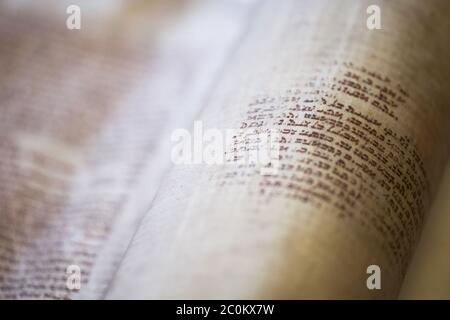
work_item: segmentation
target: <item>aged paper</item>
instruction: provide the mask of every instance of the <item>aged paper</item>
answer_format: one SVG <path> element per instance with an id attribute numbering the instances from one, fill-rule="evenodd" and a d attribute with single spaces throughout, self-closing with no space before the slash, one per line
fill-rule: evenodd
<path id="1" fill-rule="evenodd" d="M 448 34 L 450 2 L 446 1 L 376 1 L 382 11 L 382 30 L 368 30 L 366 26 L 366 9 L 373 1 L 292 1 L 267 1 L 255 15 L 251 30 L 207 102 L 201 117 L 205 128 L 246 128 L 227 149 L 240 160 L 252 146 L 252 134 L 275 129 L 280 135 L 280 156 L 276 175 L 262 175 L 262 168 L 254 164 L 196 165 L 175 166 L 163 185 L 133 240 L 110 288 L 107 298 L 392 298 L 397 296 L 426 214 L 435 193 L 448 152 L 445 141 L 449 136 L 449 87 L 450 75 Z M 369 290 L 366 284 L 367 268 L 371 265 L 379 266 L 382 273 L 382 290 Z"/>

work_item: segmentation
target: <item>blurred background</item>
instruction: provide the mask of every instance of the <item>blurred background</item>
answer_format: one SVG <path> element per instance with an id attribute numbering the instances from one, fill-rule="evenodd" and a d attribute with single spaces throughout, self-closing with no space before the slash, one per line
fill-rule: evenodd
<path id="1" fill-rule="evenodd" d="M 432 208 L 427 218 L 425 225 L 419 244 L 408 271 L 400 295 L 400 299 L 450 299 L 450 193 L 450 167 L 448 164 L 445 173 L 443 176 L 440 189 Z"/>

